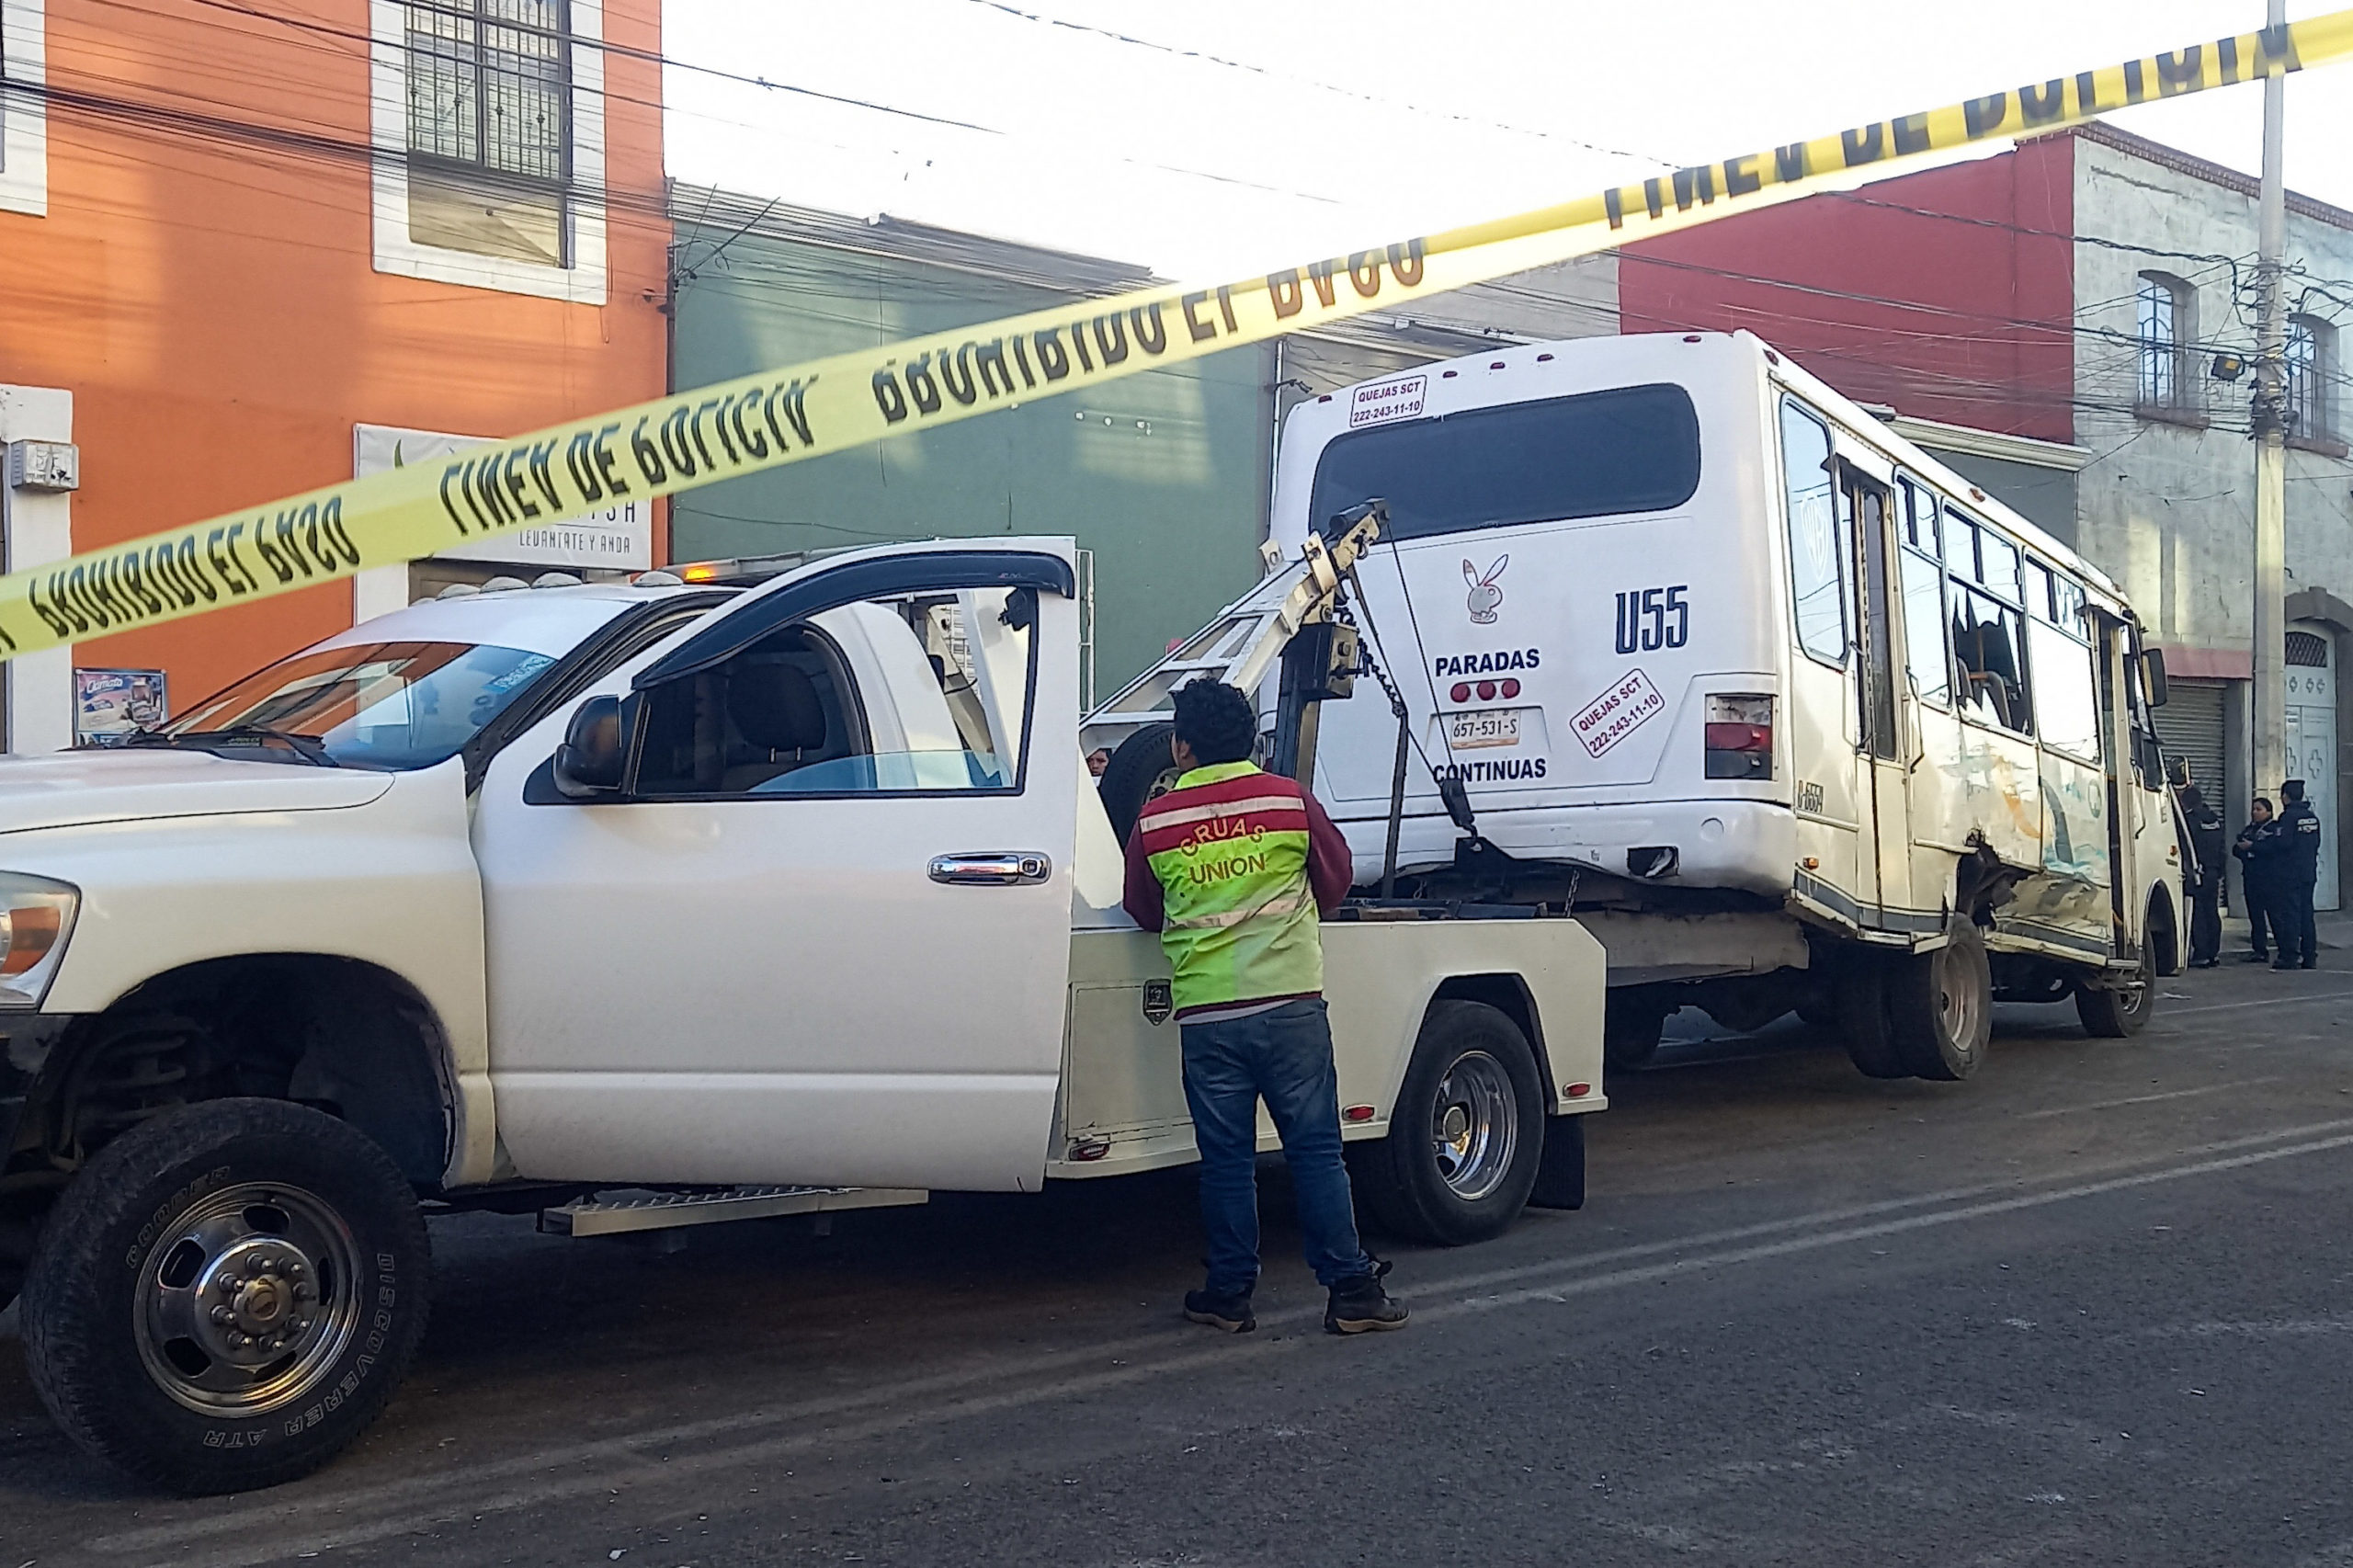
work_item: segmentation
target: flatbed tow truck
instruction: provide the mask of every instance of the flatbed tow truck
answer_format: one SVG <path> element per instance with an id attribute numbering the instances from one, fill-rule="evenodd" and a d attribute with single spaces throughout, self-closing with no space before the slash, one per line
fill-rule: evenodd
<path id="1" fill-rule="evenodd" d="M 17 1293 L 31 1378 L 49 1411 L 85 1449 L 156 1484 L 197 1494 L 273 1484 L 316 1468 L 356 1437 L 390 1399 L 419 1340 L 430 1295 L 426 1213 L 496 1209 L 574 1235 L 674 1233 L 691 1224 L 922 1201 L 932 1190 L 1026 1190 L 1193 1160 L 1164 956 L 1120 910 L 1121 846 L 1079 753 L 1079 641 L 1072 540 L 1016 539 L 891 546 L 821 558 L 745 588 L 651 574 L 632 585 L 516 587 L 415 604 L 281 661 L 123 747 L 0 762 L 0 1301 Z M 1582 926 L 1527 911 L 1362 900 L 1324 926 L 1344 1129 L 1361 1198 L 1384 1230 L 1444 1244 L 1494 1235 L 1529 1201 L 1574 1209 L 1584 1198 L 1583 1116 L 1600 1108 L 1605 957 Z M 1377 507 L 1338 520 L 1227 616 L 1204 670 L 1252 688 L 1280 668 L 1276 765 L 1309 776 L 1317 705 L 1354 667 L 1339 617 L 1349 567 L 1380 527 Z"/>

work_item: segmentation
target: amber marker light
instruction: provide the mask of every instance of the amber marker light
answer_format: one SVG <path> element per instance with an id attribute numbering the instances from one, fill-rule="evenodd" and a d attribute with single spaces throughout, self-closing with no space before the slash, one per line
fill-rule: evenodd
<path id="1" fill-rule="evenodd" d="M 0 1008 L 29 1008 L 39 1005 L 62 960 L 78 905 L 79 892 L 69 884 L 22 873 L 0 872 Z"/>

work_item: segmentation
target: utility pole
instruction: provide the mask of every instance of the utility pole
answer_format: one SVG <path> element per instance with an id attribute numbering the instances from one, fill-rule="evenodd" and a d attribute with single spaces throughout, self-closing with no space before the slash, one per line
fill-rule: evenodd
<path id="1" fill-rule="evenodd" d="M 2259 317 L 2253 426 L 2256 448 L 2253 577 L 2252 796 L 2276 790 L 2288 771 L 2284 708 L 2284 448 L 2286 407 L 2283 283 L 2285 222 L 2283 172 L 2284 78 L 2275 73 L 2265 79 L 2258 251 Z M 2268 0 L 2268 22 L 2273 28 L 2285 26 L 2285 0 Z"/>

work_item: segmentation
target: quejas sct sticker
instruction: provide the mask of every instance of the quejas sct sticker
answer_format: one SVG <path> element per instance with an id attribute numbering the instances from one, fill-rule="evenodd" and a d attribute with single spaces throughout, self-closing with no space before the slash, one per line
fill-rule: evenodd
<path id="1" fill-rule="evenodd" d="M 1208 287 L 1158 286 L 803 363 L 601 413 L 426 463 L 358 478 L 0 577 L 0 658 L 268 597 L 521 530 L 652 499 L 1179 362 L 1809 194 L 1860 168 L 2078 122 L 2104 111 L 2338 62 L 2353 54 L 2353 9 L 2245 33 L 1693 166 L 1532 211 L 1354 251 Z M 1349 411 L 1352 423 L 1420 417 L 1423 392 L 1409 375 L 1381 385 L 1379 398 Z"/>

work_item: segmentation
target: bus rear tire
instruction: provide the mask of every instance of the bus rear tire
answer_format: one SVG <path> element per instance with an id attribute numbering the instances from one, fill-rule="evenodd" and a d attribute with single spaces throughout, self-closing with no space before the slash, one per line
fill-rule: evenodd
<path id="1" fill-rule="evenodd" d="M 1407 1239 L 1450 1247 L 1487 1240 L 1503 1232 L 1526 1205 L 1545 1158 L 1547 1099 L 1528 1040 L 1506 1014 L 1484 1003 L 1444 999 L 1430 1005 L 1382 1141 L 1355 1146 L 1352 1176 L 1367 1206 L 1384 1229 Z"/>
<path id="2" fill-rule="evenodd" d="M 1968 917 L 1957 915 L 1951 923 L 1946 944 L 1927 953 L 1893 960 L 1889 965 L 1885 1002 L 1897 1054 L 1913 1075 L 1931 1080 L 1956 1081 L 1969 1077 L 1984 1061 L 1991 1033 L 1992 974 L 1981 931 Z"/>
<path id="3" fill-rule="evenodd" d="M 1913 1071 L 1898 1040 L 1888 1006 L 1892 966 L 1882 954 L 1859 949 L 1842 953 L 1835 974 L 1836 1025 L 1853 1065 L 1868 1077 L 1885 1080 L 1913 1076 Z"/>
<path id="4" fill-rule="evenodd" d="M 1677 1008 L 1631 989 L 1619 989 L 1607 994 L 1604 1025 L 1604 1059 L 1607 1069 L 1634 1070 L 1646 1064 L 1659 1050 L 1665 1021 Z"/>

